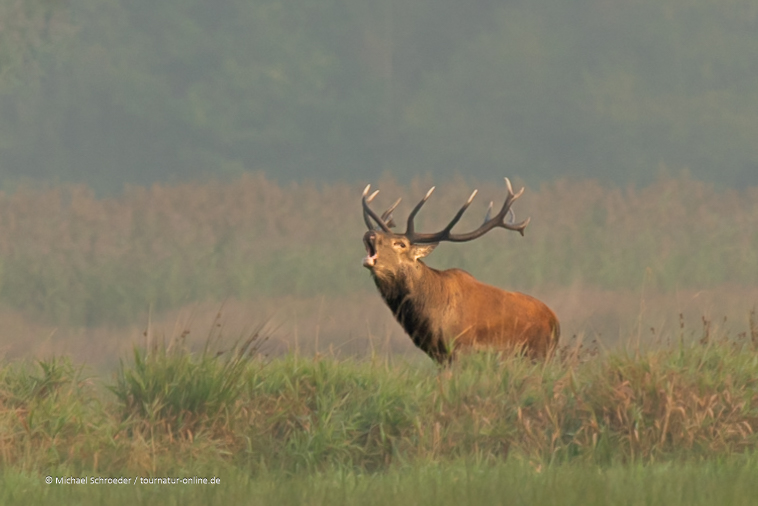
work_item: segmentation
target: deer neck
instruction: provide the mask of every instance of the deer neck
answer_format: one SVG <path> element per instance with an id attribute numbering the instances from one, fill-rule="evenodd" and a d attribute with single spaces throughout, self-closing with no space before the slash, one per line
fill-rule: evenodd
<path id="1" fill-rule="evenodd" d="M 373 275 L 375 283 L 382 296 L 394 312 L 396 304 L 406 302 L 410 299 L 428 299 L 431 294 L 437 293 L 444 288 L 439 271 L 429 267 L 419 260 L 415 265 L 405 267 L 395 272 L 384 274 L 380 276 Z"/>
<path id="2" fill-rule="evenodd" d="M 427 266 L 420 260 L 415 266 L 406 268 L 390 276 L 380 277 L 374 276 L 374 280 L 381 295 L 397 320 L 413 340 L 416 345 L 425 351 L 430 347 L 436 347 L 438 339 L 438 329 L 434 328 L 432 322 L 436 321 L 434 315 L 444 308 L 444 301 L 448 299 L 440 272 Z"/>

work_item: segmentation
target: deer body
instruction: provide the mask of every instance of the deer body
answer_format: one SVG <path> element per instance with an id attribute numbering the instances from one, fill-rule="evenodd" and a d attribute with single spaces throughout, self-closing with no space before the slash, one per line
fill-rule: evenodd
<path id="1" fill-rule="evenodd" d="M 485 225 L 473 233 L 458 235 L 449 232 L 473 199 L 473 194 L 446 229 L 436 234 L 416 234 L 413 229 L 412 220 L 431 192 L 416 207 L 409 217 L 409 230 L 404 234 L 393 234 L 388 228 L 392 226 L 391 213 L 397 203 L 380 218 L 367 207 L 375 194 L 369 197 L 364 191 L 364 218 L 370 230 L 362 238 L 368 254 L 362 263 L 370 270 L 378 290 L 398 321 L 416 345 L 433 359 L 441 363 L 447 362 L 460 351 L 475 349 L 504 350 L 522 348 L 532 357 L 545 357 L 557 343 L 560 331 L 557 317 L 545 304 L 525 294 L 505 291 L 479 281 L 465 271 L 458 269 L 438 270 L 427 266 L 421 259 L 432 251 L 441 240 L 460 242 L 471 240 L 482 235 L 496 226 L 522 232 L 529 220 L 517 225 L 503 221 L 512 203 L 520 194 L 513 195 L 508 181 L 509 196 L 500 213 L 493 219 L 486 218 Z M 382 230 L 375 230 L 371 225 L 370 216 Z"/>

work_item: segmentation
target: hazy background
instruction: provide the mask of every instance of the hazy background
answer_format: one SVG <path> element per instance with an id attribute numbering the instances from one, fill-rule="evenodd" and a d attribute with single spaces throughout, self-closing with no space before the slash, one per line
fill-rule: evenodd
<path id="1" fill-rule="evenodd" d="M 280 348 L 294 345 L 313 351 L 330 345 L 357 350 L 413 346 L 389 316 L 360 263 L 362 225 L 358 198 L 367 181 L 381 186 L 380 207 L 403 195 L 399 216 L 434 183 L 442 187 L 418 219 L 428 227 L 443 226 L 474 185 L 483 191 L 464 227 L 480 220 L 487 200 L 503 198 L 503 175 L 528 188 L 516 212 L 534 218 L 525 239 L 494 233 L 473 245 L 441 247 L 429 260 L 436 267 L 462 266 L 487 282 L 539 295 L 558 311 L 566 335 L 655 335 L 663 326 L 678 333 L 680 313 L 700 327 L 729 315 L 744 330 L 758 291 L 758 3 L 747 0 L 471 0 L 161 0 L 0 0 L 0 209 L 0 353 L 75 352 L 92 359 L 128 347 L 148 325 L 164 324 L 166 334 L 185 329 L 193 318 L 209 326 L 222 302 L 238 330 L 269 320 L 279 330 Z"/>
<path id="2" fill-rule="evenodd" d="M 618 184 L 651 182 L 660 174 L 677 175 L 684 169 L 697 178 L 733 188 L 758 182 L 758 4 L 750 0 L 471 0 L 215 0 L 0 0 L 0 180 L 7 189 L 26 177 L 86 183 L 100 192 L 121 190 L 124 183 L 147 184 L 263 170 L 274 180 L 368 180 L 386 171 L 404 180 L 426 172 L 440 178 L 459 173 L 485 180 L 514 174 L 531 184 L 560 177 L 591 177 Z"/>

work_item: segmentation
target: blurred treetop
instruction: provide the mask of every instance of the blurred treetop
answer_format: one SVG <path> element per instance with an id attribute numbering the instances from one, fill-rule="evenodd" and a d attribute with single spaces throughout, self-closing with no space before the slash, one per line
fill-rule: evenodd
<path id="1" fill-rule="evenodd" d="M 441 179 L 460 173 L 482 179 L 513 174 L 533 184 L 558 177 L 593 177 L 620 184 L 649 182 L 662 173 L 674 175 L 682 171 L 724 186 L 758 185 L 758 6 L 752 0 L 507 0 L 319 0 L 161 0 L 0 0 L 0 187 L 11 188 L 24 179 L 85 182 L 100 191 L 118 191 L 125 185 L 234 175 L 259 169 L 280 180 L 373 180 L 385 171 L 404 178 L 429 172 Z"/>

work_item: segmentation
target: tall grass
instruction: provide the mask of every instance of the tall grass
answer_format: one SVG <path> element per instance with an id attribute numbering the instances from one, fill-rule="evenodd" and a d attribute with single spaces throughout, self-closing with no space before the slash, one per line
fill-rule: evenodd
<path id="1" fill-rule="evenodd" d="M 255 474 L 267 472 L 308 473 L 342 470 L 371 472 L 424 463 L 468 460 L 486 466 L 513 459 L 539 467 L 574 462 L 603 466 L 679 461 L 717 460 L 754 452 L 758 443 L 758 370 L 757 337 L 746 333 L 731 337 L 705 332 L 698 340 L 682 334 L 672 345 L 646 349 L 636 347 L 605 353 L 587 353 L 577 346 L 567 346 L 545 364 L 516 356 L 468 355 L 448 369 L 439 369 L 429 361 L 390 363 L 388 359 L 303 358 L 293 355 L 272 360 L 249 356 L 255 348 L 255 338 L 219 353 L 210 346 L 196 351 L 181 347 L 181 337 L 135 353 L 132 361 L 123 361 L 112 382 L 81 380 L 81 371 L 64 361 L 42 361 L 35 366 L 7 365 L 0 372 L 0 465 L 11 469 L 152 473 L 233 467 Z"/>
<path id="2" fill-rule="evenodd" d="M 121 324 L 139 319 L 151 304 L 157 313 L 198 300 L 288 295 L 343 296 L 368 286 L 358 261 L 364 253 L 360 239 L 364 231 L 359 207 L 360 186 L 297 184 L 282 187 L 259 174 L 246 176 L 231 183 L 210 182 L 128 189 L 119 197 L 97 199 L 87 187 L 22 188 L 9 195 L 0 194 L 0 304 L 56 324 Z M 645 279 L 648 286 L 664 291 L 679 288 L 703 289 L 725 283 L 752 287 L 758 282 L 758 188 L 715 190 L 711 185 L 686 179 L 662 180 L 642 189 L 604 187 L 593 181 L 559 181 L 529 189 L 516 205 L 517 215 L 533 217 L 525 238 L 499 231 L 465 246 L 444 245 L 429 260 L 433 265 L 462 267 L 494 285 L 529 290 L 581 283 L 606 289 L 637 289 Z M 418 218 L 420 228 L 443 227 L 473 186 L 464 180 L 441 184 Z M 396 213 L 400 222 L 414 202 L 436 181 L 417 180 L 407 188 L 385 179 L 374 183 L 382 190 L 376 205 L 382 207 L 403 196 L 403 203 Z M 505 190 L 501 180 L 478 185 L 481 193 L 459 227 L 477 227 L 489 200 L 501 201 Z"/>
<path id="3" fill-rule="evenodd" d="M 181 335 L 179 341 L 155 343 L 147 349 L 134 348 L 132 364 L 128 365 L 122 360 L 116 374 L 116 383 L 108 388 L 116 397 L 122 408 L 123 419 L 142 420 L 152 431 L 156 429 L 179 435 L 186 434 L 190 436 L 199 429 L 211 429 L 237 415 L 238 400 L 245 386 L 249 359 L 256 354 L 261 342 L 260 335 L 257 330 L 247 338 L 239 341 L 228 350 L 214 349 L 220 339 L 210 338 L 201 353 L 193 354 L 179 344 L 186 334 Z"/>

